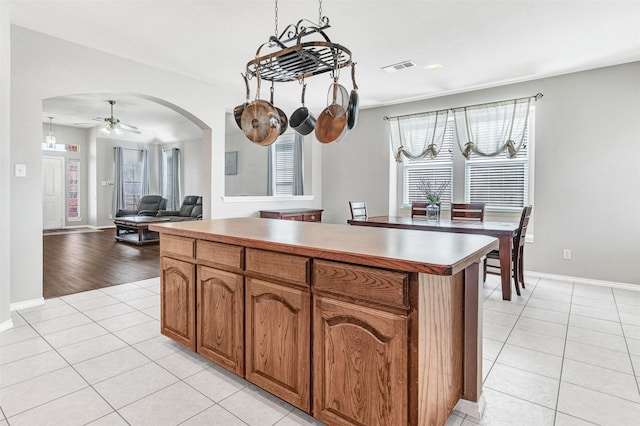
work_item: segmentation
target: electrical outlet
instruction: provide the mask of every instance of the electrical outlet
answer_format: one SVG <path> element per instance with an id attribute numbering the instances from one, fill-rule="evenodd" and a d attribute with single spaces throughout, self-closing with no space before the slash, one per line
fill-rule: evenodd
<path id="1" fill-rule="evenodd" d="M 572 252 L 571 249 L 563 249 L 563 259 L 570 260 L 572 256 Z"/>

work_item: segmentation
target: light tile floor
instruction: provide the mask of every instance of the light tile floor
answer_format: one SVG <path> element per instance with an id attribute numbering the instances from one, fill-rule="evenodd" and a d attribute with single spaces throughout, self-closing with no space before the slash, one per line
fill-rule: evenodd
<path id="1" fill-rule="evenodd" d="M 309 416 L 164 337 L 159 332 L 159 279 L 151 279 L 47 300 L 46 304 L 12 313 L 15 327 L 0 334 L 0 425 L 215 425 L 305 425 L 320 424 Z M 446 425 L 621 425 L 640 425 L 640 292 L 528 278 L 526 290 L 510 302 L 502 301 L 497 276 L 490 276 L 485 285 L 483 367 L 486 412 L 481 420 L 454 412 Z"/>

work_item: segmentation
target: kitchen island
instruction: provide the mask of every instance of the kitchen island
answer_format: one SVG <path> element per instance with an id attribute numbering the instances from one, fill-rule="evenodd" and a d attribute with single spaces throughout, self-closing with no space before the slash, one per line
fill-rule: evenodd
<path id="1" fill-rule="evenodd" d="M 455 406 L 460 410 L 478 416 L 482 410 L 481 382 L 482 296 L 479 266 L 484 255 L 498 247 L 497 239 L 485 236 L 243 218 L 149 225 L 151 229 L 160 233 L 161 271 L 161 333 L 326 423 L 340 425 L 443 425 Z"/>

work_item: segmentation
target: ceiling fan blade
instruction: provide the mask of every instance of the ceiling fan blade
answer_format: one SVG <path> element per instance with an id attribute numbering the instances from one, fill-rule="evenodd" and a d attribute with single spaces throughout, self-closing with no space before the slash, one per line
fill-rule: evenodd
<path id="1" fill-rule="evenodd" d="M 94 117 L 93 120 L 102 122 L 105 121 L 105 118 L 99 117 Z"/>
<path id="2" fill-rule="evenodd" d="M 126 130 L 130 132 L 139 133 L 141 133 L 139 129 L 135 126 L 133 126 L 130 124 L 120 123 L 120 127 L 122 130 Z"/>
<path id="3" fill-rule="evenodd" d="M 120 128 L 123 130 L 131 132 L 140 134 L 142 132 L 135 126 L 130 125 L 123 123 L 119 123 Z"/>

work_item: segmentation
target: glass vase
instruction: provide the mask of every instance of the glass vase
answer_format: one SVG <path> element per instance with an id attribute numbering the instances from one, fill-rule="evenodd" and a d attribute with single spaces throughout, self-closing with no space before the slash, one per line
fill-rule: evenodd
<path id="1" fill-rule="evenodd" d="M 429 204 L 426 209 L 426 219 L 429 221 L 439 221 L 440 215 L 440 206 L 437 204 Z"/>

